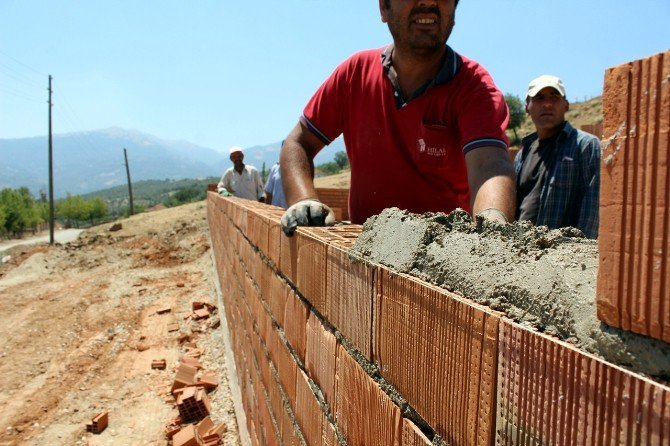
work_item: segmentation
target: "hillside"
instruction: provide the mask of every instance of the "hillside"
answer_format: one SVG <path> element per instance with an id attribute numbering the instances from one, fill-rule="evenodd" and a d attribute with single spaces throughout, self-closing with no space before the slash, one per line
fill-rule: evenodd
<path id="1" fill-rule="evenodd" d="M 145 180 L 177 180 L 188 178 L 219 177 L 230 165 L 226 148 L 213 149 L 196 145 L 186 141 L 171 141 L 137 131 L 117 128 L 109 128 L 104 130 L 54 135 L 53 144 L 54 170 L 54 190 L 56 198 L 62 198 L 67 194 L 78 195 L 127 184 L 123 148 L 127 149 L 132 181 L 137 182 Z M 32 138 L 0 139 L 0 188 L 18 188 L 26 185 L 36 197 L 48 188 L 48 143 L 46 135 Z M 281 141 L 245 148 L 246 162 L 261 170 L 264 163 L 267 169 L 278 160 Z M 341 138 L 319 152 L 316 163 L 331 161 L 335 153 L 345 149 Z"/>

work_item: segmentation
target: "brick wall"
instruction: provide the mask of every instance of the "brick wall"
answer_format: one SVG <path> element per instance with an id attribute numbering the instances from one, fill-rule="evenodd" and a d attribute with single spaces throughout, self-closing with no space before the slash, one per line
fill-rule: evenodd
<path id="1" fill-rule="evenodd" d="M 599 318 L 610 325 L 670 342 L 670 166 L 668 159 L 670 144 L 668 137 L 670 121 L 670 51 L 611 68 L 606 71 L 603 100 L 604 114 L 604 137 L 601 175 L 599 249 L 600 261 L 597 291 Z"/>
<path id="2" fill-rule="evenodd" d="M 493 311 L 411 277 L 349 258 L 349 251 L 362 227 L 353 225 L 330 228 L 300 228 L 293 237 L 284 237 L 279 225 L 281 211 L 263 204 L 208 194 L 208 220 L 248 428 L 253 445 L 429 445 L 436 434 L 450 445 L 518 444 L 670 444 L 670 389 L 586 354 L 569 345 L 515 324 Z"/>
<path id="3" fill-rule="evenodd" d="M 335 213 L 337 221 L 344 221 L 349 220 L 348 207 L 348 202 L 349 188 L 316 188 L 319 200 L 331 207 Z"/>

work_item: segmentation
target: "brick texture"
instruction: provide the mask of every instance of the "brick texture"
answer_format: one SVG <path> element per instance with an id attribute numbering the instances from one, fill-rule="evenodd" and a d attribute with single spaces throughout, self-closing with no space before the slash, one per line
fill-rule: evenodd
<path id="1" fill-rule="evenodd" d="M 527 329 L 506 320 L 501 320 L 498 381 L 496 444 L 563 444 L 567 445 L 670 444 L 670 389 L 616 367 L 583 353 L 571 346 Z"/>
<path id="2" fill-rule="evenodd" d="M 323 420 L 323 414 L 316 398 L 309 385 L 307 375 L 300 370 L 297 374 L 296 391 L 296 419 L 308 445 L 311 446 L 322 446 Z"/>
<path id="3" fill-rule="evenodd" d="M 314 313 L 311 313 L 308 320 L 307 327 L 307 341 L 305 365 L 307 371 L 309 375 L 321 389 L 327 404 L 332 408 L 335 400 L 335 380 L 337 349 L 337 341 L 334 335 L 325 327 Z"/>
<path id="4" fill-rule="evenodd" d="M 367 264 L 353 262 L 349 259 L 348 250 L 330 245 L 327 251 L 328 256 L 326 301 L 327 309 L 325 313 L 326 318 L 341 332 L 370 360 L 372 354 L 372 306 L 375 282 L 375 269 Z"/>
<path id="5" fill-rule="evenodd" d="M 342 346 L 339 346 L 337 361 L 335 421 L 342 431 L 347 443 L 351 445 L 376 445 L 401 446 L 401 415 L 399 409 L 382 390 L 379 385 L 372 380 Z"/>
<path id="6" fill-rule="evenodd" d="M 428 439 L 412 421 L 407 419 L 403 419 L 402 436 L 402 446 L 429 446 L 432 444 Z"/>
<path id="7" fill-rule="evenodd" d="M 670 166 L 668 162 L 670 115 L 670 51 L 612 68 L 606 71 L 603 99 L 604 117 L 604 137 L 601 176 L 599 247 L 600 264 L 597 291 L 597 305 L 599 318 L 610 325 L 650 336 L 670 342 L 670 229 Z"/>
<path id="8" fill-rule="evenodd" d="M 494 430 L 495 379 L 497 360 L 497 341 L 499 317 L 491 312 L 468 304 L 453 295 L 407 276 L 402 276 L 380 268 L 380 278 L 375 309 L 375 360 L 380 366 L 382 375 L 406 398 L 408 402 L 442 437 L 451 439 L 458 444 L 487 445 L 492 442 Z"/>
<path id="9" fill-rule="evenodd" d="M 349 220 L 348 205 L 349 188 L 317 188 L 316 190 L 319 200 L 326 204 L 333 210 L 338 221 Z"/>

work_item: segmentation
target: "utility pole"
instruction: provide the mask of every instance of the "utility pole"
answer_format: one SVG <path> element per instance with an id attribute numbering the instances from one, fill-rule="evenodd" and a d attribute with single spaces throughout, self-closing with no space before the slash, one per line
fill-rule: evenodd
<path id="1" fill-rule="evenodd" d="M 48 141 L 49 175 L 49 221 L 50 243 L 52 246 L 54 243 L 54 231 L 55 223 L 54 200 L 53 175 L 53 154 L 52 131 L 52 76 L 49 74 L 49 85 L 48 92 L 49 90 L 48 111 Z"/>
<path id="2" fill-rule="evenodd" d="M 125 164 L 127 175 L 128 188 L 129 192 L 130 211 L 130 215 L 134 215 L 134 207 L 133 200 L 132 187 L 129 167 L 127 153 L 126 148 L 123 148 L 124 152 Z"/>

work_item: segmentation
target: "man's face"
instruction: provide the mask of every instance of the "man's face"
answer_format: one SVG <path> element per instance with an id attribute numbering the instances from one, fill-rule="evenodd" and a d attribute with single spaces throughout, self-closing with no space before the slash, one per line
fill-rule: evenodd
<path id="1" fill-rule="evenodd" d="M 539 132 L 548 130 L 552 130 L 559 126 L 565 119 L 565 114 L 569 109 L 569 103 L 558 91 L 551 87 L 546 87 L 536 94 L 536 96 L 530 99 L 526 105 L 526 111 L 530 116 L 536 128 Z"/>
<path id="2" fill-rule="evenodd" d="M 243 163 L 244 156 L 242 152 L 235 152 L 230 155 L 230 159 L 236 168 L 242 167 Z"/>
<path id="3" fill-rule="evenodd" d="M 394 40 L 395 46 L 422 55 L 430 54 L 442 50 L 454 26 L 455 8 L 455 0 L 391 0 L 388 9 L 385 5 L 385 0 L 379 0 L 382 21 L 387 23 Z"/>

